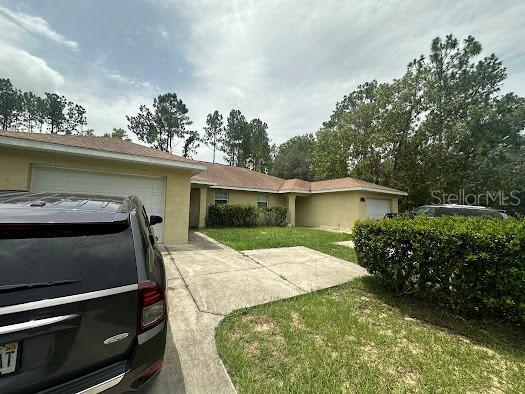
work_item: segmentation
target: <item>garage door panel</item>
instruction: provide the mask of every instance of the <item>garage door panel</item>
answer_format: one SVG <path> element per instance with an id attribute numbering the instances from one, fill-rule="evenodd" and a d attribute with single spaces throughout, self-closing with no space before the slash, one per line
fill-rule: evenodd
<path id="1" fill-rule="evenodd" d="M 34 166 L 32 177 L 32 192 L 56 192 L 90 194 L 95 194 L 119 197 L 134 195 L 139 197 L 149 215 L 156 215 L 164 217 L 165 195 L 165 179 L 158 177 L 150 177 L 76 170 L 39 166 Z M 162 242 L 164 223 L 154 225 L 155 234 Z"/>
<path id="2" fill-rule="evenodd" d="M 160 206 L 164 204 L 165 197 L 163 196 L 165 195 L 158 195 L 152 194 L 151 197 L 151 205 L 156 206 Z"/>
<path id="3" fill-rule="evenodd" d="M 375 219 L 383 218 L 385 214 L 390 212 L 390 199 L 378 199 L 366 198 L 366 205 L 367 217 Z"/>

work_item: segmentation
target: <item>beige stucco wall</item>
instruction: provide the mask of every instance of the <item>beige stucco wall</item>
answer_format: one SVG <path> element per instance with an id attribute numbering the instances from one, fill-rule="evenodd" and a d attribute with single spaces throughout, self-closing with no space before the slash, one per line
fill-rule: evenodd
<path id="1" fill-rule="evenodd" d="M 305 196 L 298 196 L 296 199 L 296 225 L 302 226 L 337 229 L 342 230 L 351 231 L 353 224 L 359 217 L 359 200 L 361 196 L 359 192 L 333 192 L 329 193 L 324 193 L 312 194 Z"/>
<path id="2" fill-rule="evenodd" d="M 227 192 L 229 195 L 229 204 L 244 204 L 257 205 L 257 196 L 260 195 L 265 194 L 269 196 L 269 207 L 282 206 L 286 207 L 286 196 L 282 194 L 269 193 L 265 193 L 246 191 L 220 189 L 208 188 L 207 193 L 207 206 L 214 204 L 215 195 L 215 191 Z"/>
<path id="3" fill-rule="evenodd" d="M 345 231 L 351 231 L 355 222 L 359 219 L 366 219 L 366 198 L 374 198 L 391 199 L 391 212 L 397 212 L 398 206 L 398 200 L 396 196 L 379 193 L 374 193 L 355 191 L 341 192 L 319 193 L 304 196 L 298 196 L 296 199 L 296 210 L 295 217 L 296 225 L 301 226 L 315 227 L 340 230 Z M 365 202 L 361 202 L 361 197 L 365 197 Z"/>
<path id="4" fill-rule="evenodd" d="M 14 148 L 0 147 L 0 189 L 16 189 L 29 190 L 31 183 L 31 165 L 44 165 L 68 168 L 137 175 L 160 176 L 166 178 L 166 198 L 164 224 L 164 244 L 186 243 L 188 239 L 190 184 L 190 170 L 176 169 L 159 166 L 129 163 L 112 160 L 88 158 L 77 156 Z"/>

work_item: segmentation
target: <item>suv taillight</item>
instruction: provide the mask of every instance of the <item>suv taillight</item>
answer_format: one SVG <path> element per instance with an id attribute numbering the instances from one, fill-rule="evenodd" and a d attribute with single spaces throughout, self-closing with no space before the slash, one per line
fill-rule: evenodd
<path id="1" fill-rule="evenodd" d="M 142 333 L 154 327 L 165 320 L 167 316 L 167 307 L 165 293 L 157 283 L 150 281 L 139 282 L 139 311 L 138 332 Z"/>

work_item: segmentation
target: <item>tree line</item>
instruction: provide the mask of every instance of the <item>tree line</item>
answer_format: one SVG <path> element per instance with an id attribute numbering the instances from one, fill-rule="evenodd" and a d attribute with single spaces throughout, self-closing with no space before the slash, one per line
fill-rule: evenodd
<path id="1" fill-rule="evenodd" d="M 493 54 L 479 59 L 482 48 L 480 43 L 471 36 L 462 41 L 450 35 L 432 40 L 429 56 L 422 55 L 408 64 L 404 74 L 390 82 L 380 83 L 374 80 L 363 84 L 338 102 L 331 116 L 316 133 L 294 137 L 278 147 L 271 174 L 286 178 L 296 177 L 308 180 L 319 180 L 349 176 L 407 191 L 409 196 L 401 200 L 401 209 L 407 209 L 434 201 L 438 193 L 457 194 L 461 191 L 478 196 L 488 193 L 500 194 L 491 205 L 525 213 L 525 99 L 513 93 L 502 94 L 500 90 L 507 75 L 501 61 Z M 518 206 L 506 206 L 501 198 L 509 198 L 518 192 L 522 204 Z"/>
<path id="2" fill-rule="evenodd" d="M 176 144 L 182 144 L 181 149 L 184 157 L 192 157 L 201 143 L 208 145 L 213 151 L 213 163 L 219 150 L 225 153 L 224 160 L 231 165 L 240 166 L 263 172 L 269 172 L 272 159 L 267 124 L 259 119 L 247 120 L 239 110 L 231 110 L 224 124 L 223 116 L 217 111 L 209 114 L 202 135 L 198 131 L 191 129 L 192 122 L 189 117 L 187 105 L 174 93 L 164 93 L 155 98 L 151 109 L 145 105 L 140 106 L 136 115 L 126 116 L 129 131 L 136 135 L 138 139 L 155 148 L 171 153 Z M 56 93 L 45 93 L 42 97 L 30 92 L 23 92 L 15 87 L 9 79 L 0 79 L 0 121 L 2 130 L 41 132 L 95 136 L 95 130 L 83 127 L 87 125 L 86 110 L 81 106 Z M 115 128 L 102 136 L 129 140 L 127 133 L 123 128 Z"/>
<path id="3" fill-rule="evenodd" d="M 60 133 L 71 134 L 81 132 L 83 126 L 87 124 L 86 119 L 86 111 L 82 106 L 71 101 L 66 98 L 55 93 L 44 93 L 44 96 L 39 96 L 29 91 L 24 93 L 19 89 L 15 88 L 9 79 L 0 79 L 0 121 L 2 130 L 20 130 L 32 132 L 37 131 L 41 132 L 48 131 L 51 133 Z"/>
<path id="4" fill-rule="evenodd" d="M 212 149 L 214 163 L 218 152 L 223 152 L 223 158 L 229 165 L 240 166 L 288 179 L 298 178 L 310 181 L 350 176 L 409 192 L 409 196 L 401 200 L 401 210 L 432 202 L 435 191 L 450 194 L 461 192 L 478 195 L 499 192 L 503 199 L 518 192 L 522 205 L 512 208 L 525 214 L 525 99 L 513 93 L 501 94 L 501 87 L 507 76 L 501 61 L 493 54 L 480 58 L 482 45 L 471 36 L 461 41 L 450 35 L 432 40 L 429 56 L 422 55 L 410 62 L 401 76 L 389 82 L 380 83 L 374 80 L 362 84 L 336 104 L 334 111 L 316 132 L 294 137 L 277 147 L 270 144 L 267 124 L 258 118 L 249 120 L 237 109 L 232 109 L 226 118 L 217 110 L 208 114 L 202 134 L 193 129 L 186 104 L 174 93 L 164 93 L 154 99 L 152 108 L 141 104 L 137 114 L 127 116 L 128 128 L 140 140 L 155 148 L 169 152 L 179 145 L 185 157 L 191 157 L 202 142 Z M 85 108 L 55 93 L 45 93 L 43 97 L 16 89 L 8 79 L 0 79 L 0 120 L 2 129 L 8 129 L 57 133 L 95 135 L 92 129 L 82 130 L 87 121 Z M 114 129 L 105 136 L 127 139 L 126 130 Z"/>
<path id="5" fill-rule="evenodd" d="M 260 172 L 267 172 L 271 168 L 272 156 L 272 149 L 268 135 L 268 127 L 266 123 L 257 118 L 248 121 L 239 109 L 232 109 L 229 114 L 226 120 L 226 124 L 223 124 L 223 117 L 217 110 L 207 116 L 206 125 L 204 131 L 203 142 L 210 146 L 213 151 L 213 161 L 215 162 L 216 151 L 219 150 L 225 153 L 224 159 L 230 165 L 248 168 Z"/>
<path id="6" fill-rule="evenodd" d="M 266 123 L 257 118 L 248 121 L 239 109 L 232 109 L 225 121 L 223 115 L 217 110 L 207 115 L 206 122 L 202 135 L 197 131 L 190 128 L 192 122 L 188 115 L 188 109 L 185 103 L 174 93 L 165 93 L 154 99 L 152 109 L 144 105 L 140 105 L 137 115 L 127 116 L 129 130 L 136 135 L 138 139 L 158 149 L 171 153 L 176 144 L 182 144 L 182 156 L 191 157 L 202 142 L 213 150 L 213 162 L 216 162 L 216 155 L 219 151 L 224 153 L 223 159 L 230 165 L 242 167 L 266 173 L 270 170 L 272 159 L 272 149 L 268 135 L 268 127 Z"/>
<path id="7" fill-rule="evenodd" d="M 82 106 L 56 93 L 45 92 L 43 96 L 39 96 L 30 91 L 24 92 L 16 88 L 9 79 L 0 79 L 0 130 L 5 130 L 29 132 L 46 132 L 57 134 L 95 136 L 95 130 L 83 127 L 87 125 L 86 110 Z M 111 132 L 105 133 L 103 137 L 109 137 L 130 140 L 125 130 L 121 128 L 114 128 Z"/>

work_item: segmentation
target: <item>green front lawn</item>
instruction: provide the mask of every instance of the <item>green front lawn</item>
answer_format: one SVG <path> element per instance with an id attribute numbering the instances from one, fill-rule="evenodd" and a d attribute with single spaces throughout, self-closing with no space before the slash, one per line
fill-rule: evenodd
<path id="1" fill-rule="evenodd" d="M 239 393 L 266 393 L 270 392 L 307 393 L 355 392 L 362 393 L 418 392 L 496 392 L 525 393 L 525 330 L 519 326 L 495 322 L 484 322 L 463 319 L 435 306 L 392 294 L 375 278 L 367 277 L 333 288 L 236 312 L 227 316 L 218 328 L 216 334 L 219 353 Z M 255 241 L 246 233 L 245 245 L 254 245 Z"/>
<path id="2" fill-rule="evenodd" d="M 391 293 L 377 278 L 365 277 L 337 287 L 263 305 L 229 314 L 217 329 L 216 336 L 219 353 L 238 391 L 244 393 L 288 392 L 328 393 L 337 392 L 379 393 L 402 392 L 525 392 L 525 331 L 522 326 L 492 321 L 467 320 L 434 305 Z M 350 261 L 356 261 L 353 249 L 332 244 L 337 241 L 349 240 L 351 235 L 304 228 L 242 228 L 204 229 L 204 233 L 237 250 L 297 246 L 305 246 Z"/>
<path id="3" fill-rule="evenodd" d="M 209 228 L 200 230 L 205 234 L 230 247 L 236 250 L 245 250 L 284 247 L 297 246 L 303 246 L 349 261 L 356 262 L 354 249 L 339 245 L 334 245 L 333 242 L 346 241 L 352 239 L 349 234 L 338 233 L 314 229 L 298 227 L 255 227 L 253 228 Z"/>

